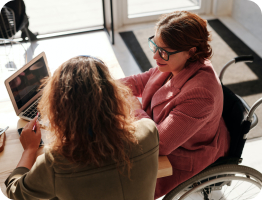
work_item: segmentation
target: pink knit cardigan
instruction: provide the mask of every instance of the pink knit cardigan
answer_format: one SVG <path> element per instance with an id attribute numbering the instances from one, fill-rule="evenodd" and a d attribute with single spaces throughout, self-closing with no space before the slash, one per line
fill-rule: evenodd
<path id="1" fill-rule="evenodd" d="M 210 61 L 206 60 L 204 63 L 196 62 L 190 64 L 164 85 L 163 84 L 170 74 L 170 72 L 162 73 L 157 68 L 152 68 L 148 71 L 144 73 L 127 77 L 121 80 L 132 89 L 134 95 L 138 97 L 142 97 L 142 110 L 136 110 L 136 115 L 140 118 L 151 118 L 156 124 L 159 132 L 160 140 L 159 155 L 166 155 L 171 163 L 174 175 L 158 179 L 155 194 L 155 199 L 169 192 L 179 184 L 187 180 L 201 171 L 220 157 L 225 155 L 229 149 L 230 137 L 222 117 L 223 101 L 223 94 L 220 82 L 214 70 Z"/>

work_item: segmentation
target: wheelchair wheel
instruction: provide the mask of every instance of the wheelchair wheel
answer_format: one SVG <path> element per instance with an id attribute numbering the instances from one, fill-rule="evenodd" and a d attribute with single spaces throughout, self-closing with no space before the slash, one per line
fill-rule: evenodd
<path id="1" fill-rule="evenodd" d="M 196 200 L 236 200 L 251 199 L 255 198 L 260 191 L 262 187 L 262 174 L 256 170 L 249 167 L 236 165 L 226 164 L 228 165 L 221 165 L 207 169 L 183 183 L 178 186 L 166 195 L 162 200 L 187 200 L 191 199 Z"/>

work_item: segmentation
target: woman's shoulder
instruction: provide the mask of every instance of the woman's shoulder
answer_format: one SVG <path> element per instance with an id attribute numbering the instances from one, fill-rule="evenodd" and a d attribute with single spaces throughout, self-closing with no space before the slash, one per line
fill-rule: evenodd
<path id="1" fill-rule="evenodd" d="M 44 158 L 46 163 L 55 168 L 58 163 L 58 165 L 63 164 L 67 164 L 69 163 L 67 159 L 65 159 L 65 157 L 61 155 L 57 152 L 47 146 L 47 147 L 44 148 Z"/>
<path id="2" fill-rule="evenodd" d="M 196 61 L 192 63 L 190 63 L 187 67 L 187 74 L 190 74 L 188 80 L 194 79 L 197 78 L 200 83 L 202 79 L 203 82 L 206 82 L 206 79 L 214 80 L 216 82 L 220 82 L 218 78 L 217 73 L 216 73 L 210 60 L 204 60 L 200 61 Z"/>
<path id="3" fill-rule="evenodd" d="M 145 152 L 146 152 L 158 147 L 159 143 L 159 136 L 157 128 L 154 121 L 150 119 L 144 118 L 141 119 L 135 122 L 136 131 L 135 132 L 136 137 L 138 141 L 138 146 L 142 147 L 144 153 Z"/>
<path id="4" fill-rule="evenodd" d="M 155 132 L 157 129 L 154 121 L 148 118 L 143 118 L 139 120 L 134 122 L 137 128 L 141 129 L 139 130 L 144 129 L 150 132 Z"/>
<path id="5" fill-rule="evenodd" d="M 53 151 L 52 153 L 52 150 L 47 146 L 44 147 L 44 152 L 43 159 L 48 163 L 53 163 L 55 159 L 55 155 Z"/>
<path id="6" fill-rule="evenodd" d="M 42 160 L 41 162 L 45 164 L 47 168 L 53 168 L 54 172 L 57 173 L 70 173 L 73 171 L 78 171 L 82 169 L 83 168 L 82 166 L 71 162 L 66 158 L 47 146 L 46 148 L 45 146 L 45 152 L 42 158 Z M 90 168 L 89 165 L 88 167 Z M 86 168 L 85 166 L 84 168 Z"/>
<path id="7" fill-rule="evenodd" d="M 207 59 L 200 62 L 199 60 L 199 63 L 201 67 L 200 69 L 212 72 L 215 76 L 216 74 L 216 73 L 214 69 L 211 61 Z"/>
<path id="8" fill-rule="evenodd" d="M 221 83 L 214 69 L 210 60 L 206 60 L 203 62 L 197 62 L 193 64 L 196 65 L 197 65 L 198 69 L 186 82 L 184 85 L 182 90 L 185 91 L 194 90 L 194 89 L 206 91 L 206 90 L 215 97 L 222 94 L 222 90 Z M 193 67 L 195 66 L 190 66 Z"/>

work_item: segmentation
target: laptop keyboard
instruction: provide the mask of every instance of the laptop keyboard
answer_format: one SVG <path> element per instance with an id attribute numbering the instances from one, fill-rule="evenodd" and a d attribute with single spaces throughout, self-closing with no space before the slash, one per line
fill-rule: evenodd
<path id="1" fill-rule="evenodd" d="M 40 99 L 39 97 L 33 104 L 30 104 L 32 105 L 28 107 L 26 111 L 22 114 L 24 116 L 32 119 L 36 116 L 38 112 L 37 110 L 38 102 Z M 38 118 L 39 120 L 40 122 L 40 112 Z"/>

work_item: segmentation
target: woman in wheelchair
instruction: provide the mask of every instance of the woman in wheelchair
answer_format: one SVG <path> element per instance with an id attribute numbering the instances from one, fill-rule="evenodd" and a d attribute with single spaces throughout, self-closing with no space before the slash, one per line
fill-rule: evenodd
<path id="1" fill-rule="evenodd" d="M 160 138 L 159 151 L 159 155 L 167 155 L 172 166 L 173 170 L 173 175 L 168 177 L 159 178 L 156 185 L 155 198 L 156 199 L 166 194 L 181 183 L 192 177 L 204 169 L 219 158 L 226 155 L 228 153 L 230 141 L 230 136 L 222 116 L 223 104 L 223 93 L 221 84 L 214 70 L 210 61 L 212 50 L 209 44 L 210 39 L 210 35 L 207 29 L 207 22 L 195 14 L 185 11 L 177 11 L 169 14 L 163 15 L 156 25 L 154 36 L 149 37 L 148 42 L 157 66 L 144 73 L 127 77 L 121 80 L 126 85 L 130 87 L 135 97 L 142 97 L 142 104 L 135 98 L 136 104 L 136 108 L 135 112 L 137 117 L 144 118 L 153 119 L 158 129 Z"/>
<path id="2" fill-rule="evenodd" d="M 48 126 L 51 142 L 44 154 L 37 157 L 36 154 L 41 137 L 40 125 L 35 119 L 28 123 L 21 134 L 20 140 L 24 149 L 22 157 L 17 167 L 5 181 L 8 197 L 12 199 L 48 199 L 79 200 L 91 199 L 95 200 L 104 199 L 110 200 L 123 199 L 134 199 L 153 200 L 158 167 L 158 145 L 159 141 L 157 128 L 152 120 L 146 119 L 135 121 L 132 111 L 130 99 L 131 93 L 130 89 L 111 77 L 108 69 L 102 61 L 90 56 L 79 56 L 69 60 L 61 65 L 47 81 L 39 105 L 39 110 L 44 121 L 48 121 Z M 32 129 L 36 121 L 36 134 Z"/>

